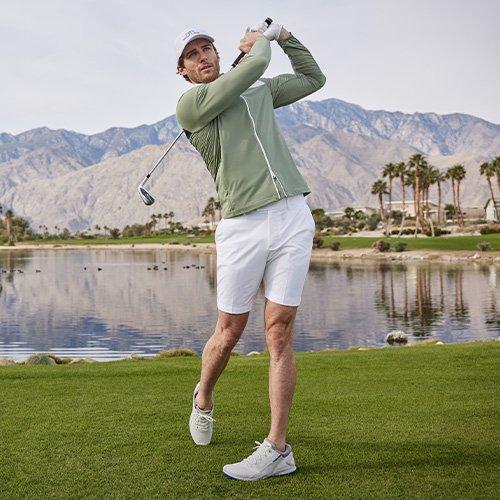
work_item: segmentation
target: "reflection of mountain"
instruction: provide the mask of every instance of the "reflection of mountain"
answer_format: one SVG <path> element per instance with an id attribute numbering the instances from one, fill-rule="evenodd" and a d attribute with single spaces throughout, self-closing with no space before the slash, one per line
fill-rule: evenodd
<path id="1" fill-rule="evenodd" d="M 207 298 L 213 294 L 213 277 L 215 273 L 215 258 L 211 255 L 185 255 L 165 251 L 131 252 L 117 252 L 102 250 L 87 252 L 65 250 L 54 252 L 36 252 L 22 276 L 15 276 L 13 284 L 6 284 L 0 303 L 3 326 L 7 318 L 3 315 L 10 310 L 15 315 L 9 319 L 16 325 L 12 329 L 27 337 L 27 332 L 40 332 L 51 337 L 51 341 L 60 346 L 84 345 L 77 340 L 78 335 L 70 340 L 66 337 L 68 331 L 94 332 L 99 336 L 106 336 L 114 341 L 128 337 L 127 341 L 134 340 L 135 333 L 141 333 L 138 337 L 163 335 L 168 332 L 168 336 L 183 345 L 191 345 L 194 337 L 207 338 L 211 331 L 214 314 L 213 305 Z M 203 263 L 205 270 L 182 270 L 187 258 L 190 263 Z M 155 264 L 159 265 L 159 271 L 147 271 L 147 267 Z M 9 337 L 9 328 L 2 327 L 2 335 Z M 45 339 L 37 333 L 36 337 L 42 347 Z M 199 332 L 199 323 L 208 325 L 205 331 Z M 42 269 L 42 273 L 35 274 L 35 266 Z"/>
<path id="2" fill-rule="evenodd" d="M 215 280 L 216 262 L 214 255 L 201 255 L 163 250 L 104 250 L 79 250 L 0 252 L 0 267 L 23 268 L 24 274 L 0 275 L 0 348 L 18 343 L 39 351 L 56 348 L 76 348 L 103 347 L 119 351 L 136 350 L 152 352 L 167 348 L 185 346 L 200 352 L 215 326 L 216 316 Z M 500 332 L 500 295 L 497 290 L 497 267 L 490 265 L 455 265 L 378 263 L 337 263 L 329 265 L 312 264 L 296 323 L 295 346 L 301 351 L 337 347 L 384 345 L 385 334 L 392 329 L 402 329 L 413 337 L 435 335 L 447 341 L 497 337 Z M 259 293 L 247 329 L 236 349 L 240 352 L 264 349 L 263 314 L 263 295 Z M 190 264 L 203 265 L 204 269 L 182 269 Z M 154 264 L 158 265 L 159 271 L 146 270 Z"/>

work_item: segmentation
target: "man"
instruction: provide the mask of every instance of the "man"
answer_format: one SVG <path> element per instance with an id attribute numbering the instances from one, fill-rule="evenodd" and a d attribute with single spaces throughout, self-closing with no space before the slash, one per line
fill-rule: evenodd
<path id="1" fill-rule="evenodd" d="M 212 439 L 214 402 L 213 389 L 246 325 L 254 297 L 263 279 L 265 287 L 265 336 L 270 356 L 269 389 L 271 424 L 268 436 L 249 457 L 237 463 L 224 466 L 223 471 L 226 476 L 242 480 L 255 480 L 294 472 L 296 468 L 291 447 L 285 440 L 289 414 L 295 387 L 296 371 L 292 343 L 294 322 L 309 264 L 315 224 L 304 198 L 310 191 L 295 165 L 278 128 L 273 109 L 293 103 L 324 86 L 325 78 L 308 50 L 282 26 L 274 23 L 268 27 L 264 23 L 246 32 L 238 48 L 247 54 L 232 71 L 220 75 L 219 56 L 213 44 L 214 38 L 204 31 L 193 29 L 184 31 L 176 40 L 179 73 L 195 86 L 181 96 L 177 108 L 177 118 L 194 147 L 200 152 L 215 182 L 222 209 L 223 217 L 216 230 L 218 319 L 215 331 L 204 348 L 200 381 L 195 387 L 189 426 L 194 443 L 207 446 Z M 273 39 L 277 41 L 291 61 L 294 73 L 270 78 L 261 78 L 271 59 L 270 43 Z"/>

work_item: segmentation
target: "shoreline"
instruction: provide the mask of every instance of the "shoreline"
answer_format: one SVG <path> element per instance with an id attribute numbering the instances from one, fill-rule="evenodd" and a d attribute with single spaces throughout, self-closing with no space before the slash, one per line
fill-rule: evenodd
<path id="1" fill-rule="evenodd" d="M 349 260 L 388 261 L 402 262 L 411 261 L 428 261 L 445 263 L 454 262 L 477 262 L 500 263 L 500 251 L 492 251 L 484 252 L 468 250 L 409 250 L 402 252 L 388 252 L 382 253 L 369 248 L 358 248 L 333 251 L 328 248 L 323 249 L 314 249 L 312 253 L 311 262 L 325 263 Z M 136 251 L 145 250 L 160 250 L 190 252 L 200 254 L 216 254 L 215 243 L 198 243 L 194 245 L 159 243 L 140 243 L 138 244 L 114 244 L 110 245 L 104 244 L 68 245 L 50 244 L 17 244 L 13 247 L 0 246 L 0 251 L 45 250 L 111 250 L 115 249 Z"/>
<path id="2" fill-rule="evenodd" d="M 162 359 L 187 358 L 198 358 L 202 356 L 189 349 L 180 347 L 166 350 L 151 354 L 134 353 L 121 358 L 105 359 L 97 359 L 87 356 L 66 356 L 50 351 L 34 351 L 21 360 L 17 360 L 12 356 L 0 355 L 0 368 L 12 366 L 25 366 L 42 365 L 51 366 L 95 363 L 100 364 L 105 364 L 129 361 L 150 361 Z M 345 349 L 328 347 L 321 350 L 295 351 L 295 355 L 314 355 L 322 353 L 347 353 L 355 351 L 378 351 L 390 349 L 395 350 L 427 346 L 460 346 L 484 344 L 494 344 L 500 341 L 500 337 L 487 339 L 476 339 L 457 342 L 444 342 L 436 338 L 422 339 L 416 342 L 408 342 L 370 346 L 353 345 Z M 243 357 L 264 357 L 269 356 L 267 349 L 263 351 L 251 351 L 247 353 L 233 353 L 232 356 Z M 41 358 L 51 358 L 53 363 L 41 362 Z"/>

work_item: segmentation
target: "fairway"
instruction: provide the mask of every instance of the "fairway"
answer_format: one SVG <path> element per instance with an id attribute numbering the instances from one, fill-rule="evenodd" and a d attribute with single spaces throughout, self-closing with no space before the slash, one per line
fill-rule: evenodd
<path id="1" fill-rule="evenodd" d="M 293 446 L 298 469 L 296 475 L 247 484 L 222 478 L 222 465 L 239 460 L 250 453 L 255 440 L 263 441 L 268 426 L 267 357 L 232 357 L 218 385 L 215 397 L 215 433 L 212 445 L 198 448 L 191 441 L 187 427 L 192 393 L 201 361 L 198 357 L 76 365 L 0 367 L 0 498 L 81 498 L 85 497 L 130 498 L 204 498 L 225 497 L 248 498 L 329 498 L 338 497 L 415 498 L 456 497 L 498 498 L 499 479 L 498 384 L 500 344 L 495 342 L 454 345 L 439 345 L 297 354 L 298 384 L 292 412 L 288 440 Z"/>

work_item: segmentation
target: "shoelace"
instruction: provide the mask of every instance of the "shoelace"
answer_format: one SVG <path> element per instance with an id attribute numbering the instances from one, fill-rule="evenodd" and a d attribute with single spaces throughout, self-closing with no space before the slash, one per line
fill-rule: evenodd
<path id="1" fill-rule="evenodd" d="M 197 428 L 203 431 L 207 431 L 210 422 L 214 422 L 216 420 L 208 414 L 204 414 L 199 412 L 198 413 L 196 420 L 196 424 Z"/>
<path id="2" fill-rule="evenodd" d="M 262 443 L 255 441 L 256 446 L 252 449 L 256 450 L 248 457 L 244 460 L 254 465 L 261 461 L 270 454 L 272 453 L 272 449 L 270 445 L 262 446 Z"/>

